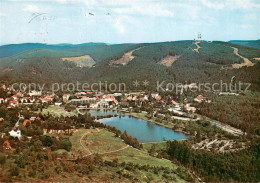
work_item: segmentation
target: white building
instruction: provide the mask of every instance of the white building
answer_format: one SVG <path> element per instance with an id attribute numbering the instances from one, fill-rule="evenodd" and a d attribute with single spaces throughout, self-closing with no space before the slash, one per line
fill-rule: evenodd
<path id="1" fill-rule="evenodd" d="M 40 91 L 36 91 L 34 90 L 29 92 L 29 96 L 41 96 L 42 94 L 42 92 Z"/>
<path id="2" fill-rule="evenodd" d="M 9 132 L 10 136 L 11 136 L 15 138 L 16 136 L 19 140 L 20 139 L 22 135 L 21 136 L 21 131 L 18 129 L 13 129 Z"/>

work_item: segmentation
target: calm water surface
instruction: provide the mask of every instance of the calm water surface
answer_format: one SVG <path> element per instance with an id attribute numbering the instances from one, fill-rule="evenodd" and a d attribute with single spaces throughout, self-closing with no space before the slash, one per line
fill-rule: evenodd
<path id="1" fill-rule="evenodd" d="M 115 127 L 124 133 L 125 129 L 129 135 L 138 139 L 139 142 L 146 142 L 163 141 L 164 136 L 167 140 L 174 140 L 185 139 L 186 135 L 182 133 L 176 132 L 172 130 L 155 124 L 147 121 L 127 116 L 122 117 L 118 116 L 117 117 L 105 118 L 97 120 L 98 121 L 107 125 L 109 125 Z"/>

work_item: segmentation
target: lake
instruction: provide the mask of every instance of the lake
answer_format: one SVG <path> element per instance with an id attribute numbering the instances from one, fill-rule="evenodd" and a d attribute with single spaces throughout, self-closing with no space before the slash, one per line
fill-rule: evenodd
<path id="1" fill-rule="evenodd" d="M 185 139 L 187 136 L 184 134 L 179 132 L 175 132 L 172 130 L 156 124 L 132 117 L 126 116 L 122 117 L 118 116 L 117 117 L 105 118 L 97 120 L 97 121 L 105 124 L 111 126 L 115 127 L 121 131 L 122 132 L 127 131 L 127 133 L 133 137 L 137 138 L 139 142 L 143 143 L 144 142 L 148 142 L 163 141 L 164 136 L 166 140 L 174 140 Z"/>

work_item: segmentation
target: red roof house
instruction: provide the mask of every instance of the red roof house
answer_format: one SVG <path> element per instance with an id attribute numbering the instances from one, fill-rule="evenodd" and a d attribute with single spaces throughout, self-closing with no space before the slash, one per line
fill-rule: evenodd
<path id="1" fill-rule="evenodd" d="M 11 151 L 12 148 L 9 142 L 9 141 L 6 140 L 3 144 L 3 147 L 6 149 L 10 149 Z"/>
<path id="2" fill-rule="evenodd" d="M 31 121 L 29 120 L 24 120 L 23 125 L 24 126 L 26 126 L 29 122 L 31 125 Z"/>

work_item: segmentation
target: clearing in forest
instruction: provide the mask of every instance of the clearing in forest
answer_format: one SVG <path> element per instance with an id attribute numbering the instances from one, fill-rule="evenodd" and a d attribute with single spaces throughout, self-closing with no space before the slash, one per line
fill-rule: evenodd
<path id="1" fill-rule="evenodd" d="M 88 55 L 82 55 L 84 56 L 72 57 L 61 58 L 63 62 L 64 61 L 67 61 L 75 63 L 77 66 L 78 67 L 92 67 L 96 63 L 93 59 L 93 58 Z"/>
<path id="2" fill-rule="evenodd" d="M 167 67 L 170 67 L 180 56 L 179 55 L 175 56 L 171 56 L 169 55 L 167 56 L 160 61 L 159 64 L 163 65 Z"/>
<path id="3" fill-rule="evenodd" d="M 134 51 L 135 51 L 141 48 L 142 47 L 138 48 L 137 48 L 128 52 L 124 53 L 124 54 L 121 58 L 117 59 L 114 59 L 110 61 L 110 65 L 116 64 L 117 65 L 121 64 L 122 65 L 127 65 L 128 63 L 129 62 L 135 58 L 136 57 L 132 55 Z"/>

